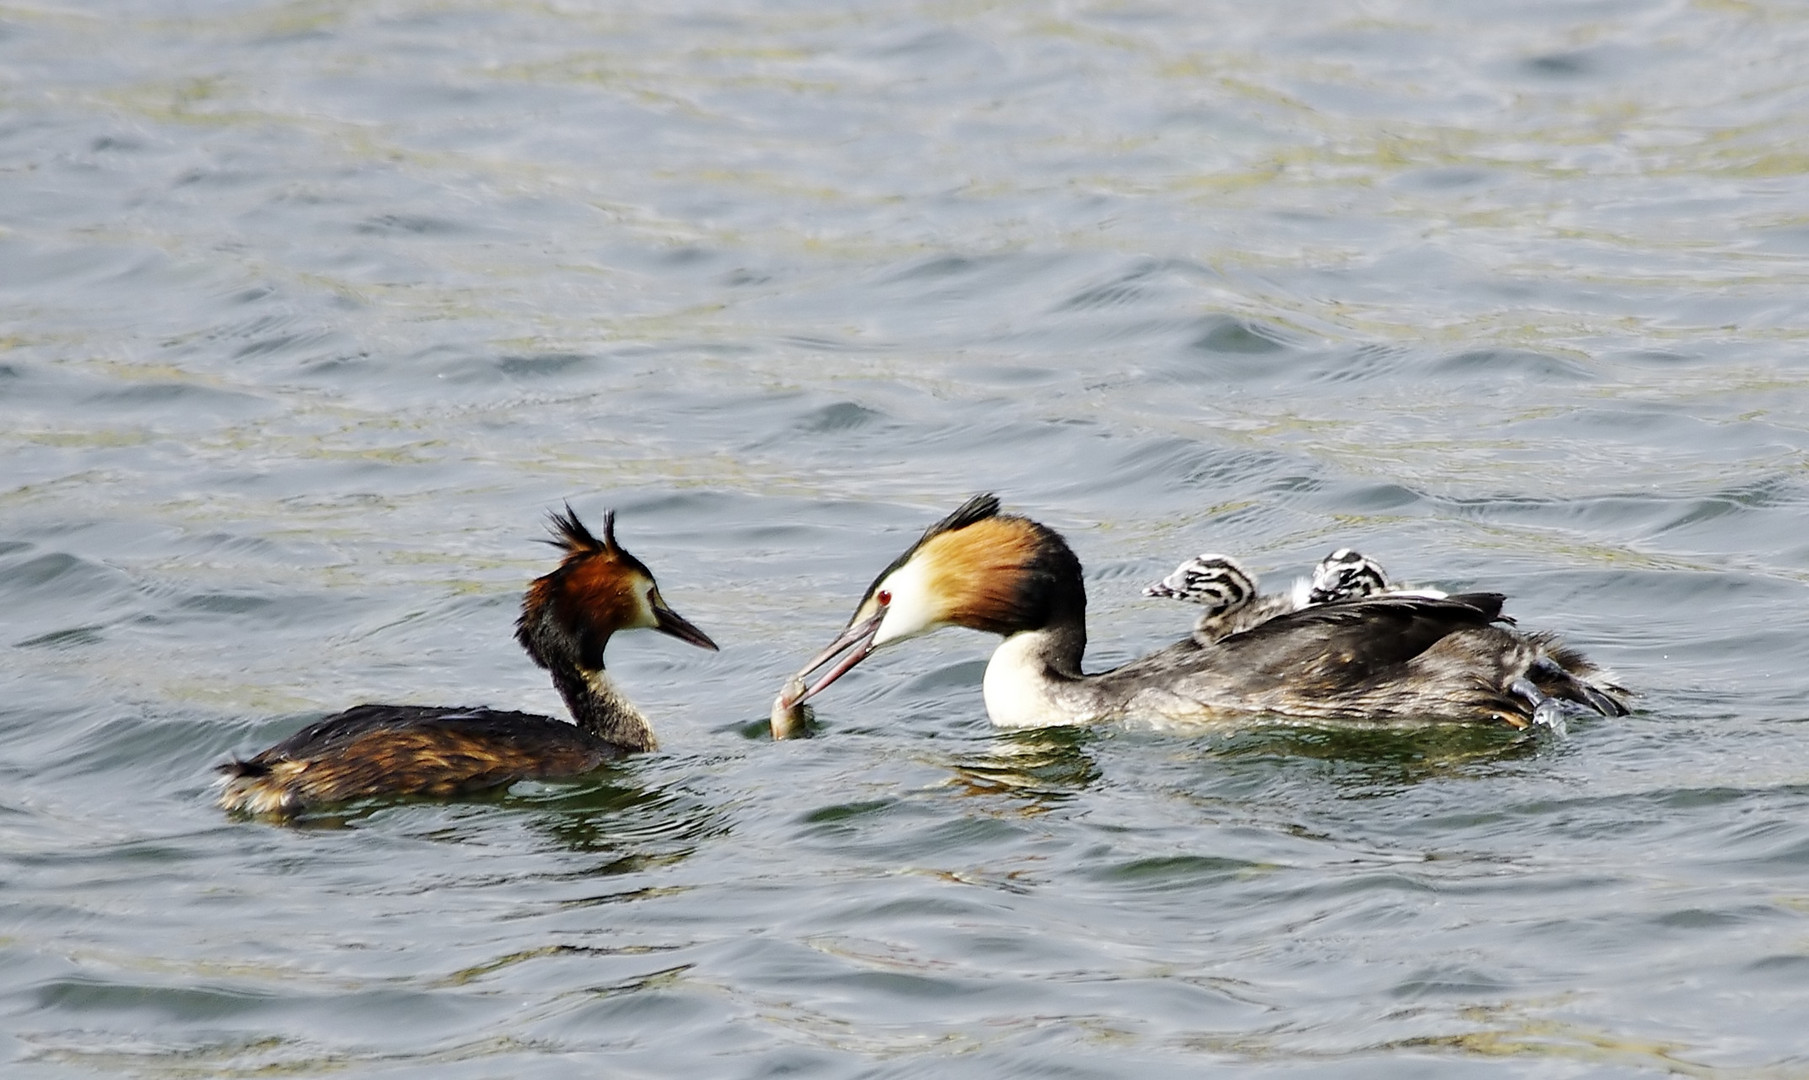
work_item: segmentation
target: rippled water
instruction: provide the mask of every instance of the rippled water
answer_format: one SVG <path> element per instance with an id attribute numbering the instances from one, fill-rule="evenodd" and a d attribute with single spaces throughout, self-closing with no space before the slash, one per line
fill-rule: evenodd
<path id="1" fill-rule="evenodd" d="M 144 0 L 96 7 L 0 3 L 0 632 L 0 1056 L 9 1075 L 830 1076 L 1799 1076 L 1808 1072 L 1809 952 L 1809 457 L 1809 12 L 1781 2 L 847 4 Z M 1349 542 L 1413 581 L 1506 590 L 1523 625 L 1562 631 L 1642 693 L 1636 714 L 1535 741 L 1491 731 L 993 732 L 978 693 L 988 640 L 952 631 L 867 663 L 820 700 L 820 739 L 773 744 L 762 719 L 780 678 L 835 633 L 869 579 L 929 521 L 979 489 L 1064 531 L 1087 566 L 1097 668 L 1173 639 L 1192 614 L 1138 591 L 1193 551 L 1230 550 L 1278 582 Z M 611 669 L 655 718 L 666 748 L 580 784 L 533 784 L 470 802 L 374 804 L 287 828 L 229 819 L 212 807 L 211 766 L 360 700 L 560 708 L 509 632 L 522 583 L 548 566 L 542 515 L 568 498 L 587 517 L 608 507 L 673 604 L 725 646 L 713 656 L 646 634 L 618 640 Z"/>

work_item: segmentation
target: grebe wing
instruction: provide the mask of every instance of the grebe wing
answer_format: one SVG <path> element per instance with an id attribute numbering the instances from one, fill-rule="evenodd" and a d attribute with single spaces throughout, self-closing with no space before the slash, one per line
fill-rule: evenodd
<path id="1" fill-rule="evenodd" d="M 442 723 L 469 728 L 474 720 L 481 727 L 527 722 L 554 722 L 551 718 L 529 713 L 479 708 L 458 708 L 377 704 L 365 704 L 323 718 L 264 750 L 248 761 L 229 763 L 220 767 L 222 771 L 232 771 L 234 765 L 273 764 L 279 761 L 302 760 L 334 752 L 369 735 L 401 731 L 417 725 Z"/>
<path id="2" fill-rule="evenodd" d="M 1314 605 L 1283 614 L 1251 628 L 1239 636 L 1255 638 L 1281 638 L 1311 632 L 1331 634 L 1347 631 L 1372 633 L 1377 639 L 1401 638 L 1400 648 L 1413 648 L 1415 653 L 1456 629 L 1468 626 L 1482 626 L 1504 620 L 1501 611 L 1506 596 L 1498 593 L 1470 593 L 1441 597 L 1412 593 L 1391 593 Z"/>
<path id="3" fill-rule="evenodd" d="M 319 721 L 250 759 L 230 761 L 219 768 L 231 778 L 264 778 L 305 788 L 307 802 L 338 801 L 378 794 L 419 794 L 443 796 L 481 790 L 517 779 L 579 775 L 626 754 L 624 750 L 560 720 L 528 713 L 482 709 L 448 709 L 411 706 L 363 705 Z"/>
<path id="4" fill-rule="evenodd" d="M 1356 680 L 1407 662 L 1456 631 L 1488 626 L 1501 620 L 1502 594 L 1473 593 L 1443 598 L 1389 594 L 1310 607 L 1269 620 L 1221 643 L 1234 658 L 1234 666 L 1287 670 L 1331 666 Z"/>
<path id="5" fill-rule="evenodd" d="M 1184 669 L 1179 682 L 1184 684 L 1198 678 L 1215 685 L 1231 680 L 1246 694 L 1289 686 L 1306 693 L 1339 693 L 1373 680 L 1391 678 L 1406 664 L 1457 631 L 1487 627 L 1501 620 L 1502 594 L 1474 593 L 1444 598 L 1390 594 L 1315 606 L 1284 614 L 1215 643 L 1192 650 L 1167 649 L 1144 659 L 1151 662 L 1161 658 Z M 1158 675 L 1157 664 L 1150 665 L 1149 675 Z M 1126 668 L 1143 667 L 1142 660 Z"/>

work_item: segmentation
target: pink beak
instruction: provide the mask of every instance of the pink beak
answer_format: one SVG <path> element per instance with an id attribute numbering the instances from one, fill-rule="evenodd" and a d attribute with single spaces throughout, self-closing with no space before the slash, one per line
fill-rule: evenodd
<path id="1" fill-rule="evenodd" d="M 867 619 L 851 625 L 798 672 L 796 679 L 800 684 L 808 676 L 844 652 L 849 652 L 814 684 L 810 684 L 795 697 L 782 696 L 778 707 L 788 709 L 812 697 L 836 681 L 873 652 L 873 639 L 886 612 L 883 606 L 877 613 Z"/>

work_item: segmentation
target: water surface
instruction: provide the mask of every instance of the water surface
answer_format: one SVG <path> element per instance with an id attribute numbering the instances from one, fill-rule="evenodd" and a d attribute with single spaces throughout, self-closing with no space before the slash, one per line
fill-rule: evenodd
<path id="1" fill-rule="evenodd" d="M 0 4 L 0 943 L 0 1054 L 9 1076 L 1032 1076 L 1797 1076 L 1809 1070 L 1809 752 L 1808 540 L 1809 15 L 1780 3 L 1293 4 L 652 4 L 146 0 L 96 7 Z M 1636 713 L 1537 741 L 1495 731 L 994 732 L 978 694 L 988 640 L 952 631 L 867 663 L 820 700 L 821 738 L 772 744 L 760 721 L 781 677 L 835 634 L 870 578 L 931 521 L 979 489 L 1063 531 L 1087 567 L 1096 668 L 1171 641 L 1192 614 L 1139 591 L 1194 551 L 1232 551 L 1277 584 L 1350 543 L 1417 583 L 1504 590 L 1523 626 L 1559 630 L 1641 692 Z M 560 709 L 511 636 L 521 586 L 549 565 L 542 519 L 566 499 L 589 520 L 614 506 L 622 540 L 658 573 L 666 599 L 725 646 L 713 656 L 649 634 L 619 638 L 610 665 L 657 723 L 665 749 L 579 784 L 529 784 L 469 802 L 360 805 L 284 829 L 214 810 L 211 766 L 361 700 Z"/>

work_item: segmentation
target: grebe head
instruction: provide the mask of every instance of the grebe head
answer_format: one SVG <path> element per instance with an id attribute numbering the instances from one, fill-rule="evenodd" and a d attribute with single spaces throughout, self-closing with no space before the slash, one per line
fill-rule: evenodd
<path id="1" fill-rule="evenodd" d="M 1059 534 L 1029 519 L 1000 513 L 998 499 L 992 494 L 976 495 L 929 529 L 872 581 L 844 632 L 799 672 L 800 680 L 845 652 L 849 654 L 795 698 L 789 689 L 780 702 L 788 708 L 820 692 L 879 648 L 947 626 L 961 626 L 1007 636 L 1064 622 L 1084 625 L 1085 600 L 1080 564 Z"/>
<path id="2" fill-rule="evenodd" d="M 1251 602 L 1257 595 L 1257 587 L 1254 579 L 1238 561 L 1228 555 L 1205 553 L 1188 560 L 1162 580 L 1146 587 L 1143 591 L 1148 596 L 1186 601 L 1204 606 L 1213 614 L 1236 610 Z"/>
<path id="3" fill-rule="evenodd" d="M 1323 559 L 1313 569 L 1309 598 L 1309 603 L 1318 604 L 1365 597 L 1389 591 L 1391 586 L 1389 579 L 1379 563 L 1349 548 L 1339 548 Z"/>
<path id="4" fill-rule="evenodd" d="M 667 606 L 649 569 L 617 543 L 613 532 L 614 510 L 605 511 L 602 540 L 596 539 L 567 505 L 564 513 L 551 515 L 552 544 L 566 553 L 557 569 L 533 581 L 525 593 L 516 638 L 537 664 L 545 668 L 571 667 L 592 672 L 603 669 L 603 650 L 611 635 L 618 630 L 653 629 L 700 647 L 718 650 L 712 639 Z"/>

